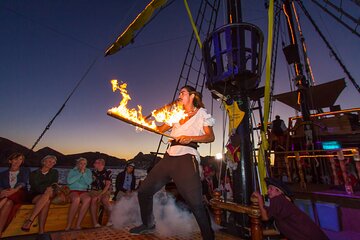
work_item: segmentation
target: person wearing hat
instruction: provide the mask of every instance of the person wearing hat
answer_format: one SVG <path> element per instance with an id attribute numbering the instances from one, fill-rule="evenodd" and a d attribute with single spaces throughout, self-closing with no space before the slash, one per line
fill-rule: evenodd
<path id="1" fill-rule="evenodd" d="M 284 236 L 290 240 L 328 240 L 328 238 L 318 225 L 315 224 L 311 218 L 297 207 L 291 200 L 292 193 L 286 185 L 279 180 L 271 178 L 265 178 L 268 188 L 268 196 L 270 200 L 270 204 L 268 207 L 264 205 L 264 201 L 262 195 L 256 191 L 252 194 L 258 198 L 259 206 L 261 213 L 262 220 L 266 221 L 272 218 L 275 220 L 275 226 Z"/>
<path id="2" fill-rule="evenodd" d="M 115 187 L 114 200 L 119 200 L 124 196 L 130 196 L 133 191 L 135 190 L 135 186 L 136 180 L 134 173 L 135 166 L 134 163 L 128 163 L 125 169 L 120 173 L 118 175 L 116 179 Z"/>

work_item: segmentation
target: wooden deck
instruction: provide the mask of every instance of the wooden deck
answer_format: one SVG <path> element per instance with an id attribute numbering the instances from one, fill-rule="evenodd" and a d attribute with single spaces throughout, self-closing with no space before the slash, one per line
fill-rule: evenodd
<path id="1" fill-rule="evenodd" d="M 107 227 L 102 227 L 102 228 L 82 230 L 78 231 L 64 232 L 51 233 L 51 240 L 74 240 L 72 239 L 81 240 L 134 240 L 180 240 L 201 240 L 200 232 L 195 232 L 190 234 L 184 235 L 180 233 L 174 236 L 161 236 L 156 232 L 151 234 L 141 235 L 132 235 L 128 232 L 130 227 L 118 230 L 113 228 Z M 231 235 L 224 233 L 220 232 L 216 232 L 216 239 L 223 240 L 228 240 L 239 239 L 239 237 L 235 237 Z"/>
<path id="2" fill-rule="evenodd" d="M 3 233 L 2 237 L 7 237 L 34 234 L 38 233 L 38 228 L 37 217 L 35 220 L 29 232 L 25 232 L 21 230 L 21 226 L 31 213 L 34 205 L 22 205 L 16 214 L 16 215 L 10 224 L 7 228 Z M 49 232 L 54 231 L 59 231 L 64 230 L 66 226 L 69 206 L 69 204 L 64 205 L 51 205 L 45 227 L 45 231 Z M 82 223 L 82 227 L 92 227 L 91 218 L 88 211 Z M 75 218 L 73 222 L 76 222 Z"/>

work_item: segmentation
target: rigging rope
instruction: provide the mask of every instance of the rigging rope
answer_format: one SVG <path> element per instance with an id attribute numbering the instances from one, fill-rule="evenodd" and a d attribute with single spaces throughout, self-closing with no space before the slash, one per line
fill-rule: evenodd
<path id="1" fill-rule="evenodd" d="M 50 121 L 45 128 L 41 134 L 35 142 L 33 146 L 31 147 L 30 151 L 32 151 L 40 141 L 44 135 L 50 128 L 55 119 L 57 118 L 65 107 L 66 103 L 67 103 L 78 88 L 83 80 L 84 80 L 94 65 L 98 59 L 100 55 L 99 56 L 95 58 L 91 64 L 89 66 L 81 78 L 77 83 L 65 101 L 58 111 Z"/>
<path id="2" fill-rule="evenodd" d="M 314 27 L 317 32 L 320 36 L 324 42 L 335 58 L 341 67 L 352 83 L 359 93 L 360 93 L 360 87 L 347 69 L 346 67 L 340 59 L 339 57 L 333 49 L 332 47 L 318 27 L 315 22 L 306 9 L 301 0 L 297 0 L 297 2 L 303 11 L 306 16 Z"/>
<path id="3" fill-rule="evenodd" d="M 259 151 L 258 160 L 258 169 L 260 182 L 259 183 L 262 195 L 267 193 L 267 187 L 264 179 L 266 176 L 265 155 L 265 151 L 268 151 L 269 145 L 266 137 L 268 120 L 269 119 L 270 103 L 270 94 L 271 88 L 270 84 L 271 72 L 271 67 L 272 57 L 273 36 L 274 10 L 274 0 L 269 0 L 268 17 L 268 35 L 267 50 L 266 67 L 266 71 L 264 101 L 264 112 L 263 127 L 261 133 L 261 143 Z"/>

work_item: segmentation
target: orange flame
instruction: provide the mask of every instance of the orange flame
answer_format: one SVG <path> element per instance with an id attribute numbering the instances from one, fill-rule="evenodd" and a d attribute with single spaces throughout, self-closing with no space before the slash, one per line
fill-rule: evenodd
<path id="1" fill-rule="evenodd" d="M 175 123 L 177 123 L 182 119 L 184 119 L 187 115 L 183 109 L 182 106 L 175 103 L 169 106 L 168 105 L 160 109 L 153 110 L 151 115 L 155 120 L 150 121 L 145 118 L 142 113 L 142 106 L 138 104 L 138 110 L 134 109 L 135 108 L 130 109 L 126 106 L 131 98 L 126 89 L 127 85 L 126 83 L 119 84 L 117 80 L 111 80 L 112 88 L 113 92 L 119 89 L 121 96 L 122 94 L 122 99 L 118 107 L 114 107 L 108 110 L 113 114 L 118 115 L 131 121 L 150 128 L 156 129 L 156 122 L 165 123 L 171 126 Z"/>

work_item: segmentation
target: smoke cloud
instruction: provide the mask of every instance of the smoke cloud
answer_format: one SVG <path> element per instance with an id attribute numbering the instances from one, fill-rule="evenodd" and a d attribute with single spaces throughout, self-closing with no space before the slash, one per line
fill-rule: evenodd
<path id="1" fill-rule="evenodd" d="M 196 220 L 191 212 L 181 208 L 176 204 L 174 198 L 165 192 L 159 191 L 154 197 L 154 213 L 156 225 L 156 232 L 162 236 L 182 235 L 183 236 L 189 235 L 199 230 Z M 141 223 L 140 211 L 136 192 L 131 197 L 123 198 L 114 205 L 112 209 L 111 219 L 114 225 L 114 227 L 119 229 L 130 226 L 140 225 Z"/>

